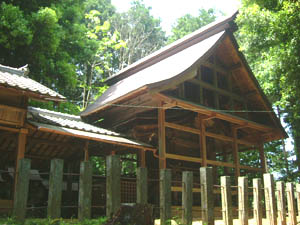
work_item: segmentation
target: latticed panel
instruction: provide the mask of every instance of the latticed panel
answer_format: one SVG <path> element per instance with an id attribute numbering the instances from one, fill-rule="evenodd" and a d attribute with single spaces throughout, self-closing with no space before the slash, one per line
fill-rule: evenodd
<path id="1" fill-rule="evenodd" d="M 136 182 L 133 180 L 122 180 L 121 183 L 121 202 L 124 203 L 136 203 Z"/>

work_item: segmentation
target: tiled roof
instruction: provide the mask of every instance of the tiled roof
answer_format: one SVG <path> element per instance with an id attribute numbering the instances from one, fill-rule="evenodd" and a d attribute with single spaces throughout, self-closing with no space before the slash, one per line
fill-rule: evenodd
<path id="1" fill-rule="evenodd" d="M 26 67 L 18 68 L 14 68 L 6 66 L 0 65 L 0 85 L 3 86 L 17 89 L 40 95 L 42 95 L 42 98 L 48 100 L 61 101 L 65 101 L 66 99 L 65 97 L 61 95 L 47 87 L 27 77 L 28 71 Z"/>
<path id="2" fill-rule="evenodd" d="M 27 121 L 35 126 L 56 131 L 58 131 L 63 134 L 65 133 L 66 135 L 70 134 L 85 138 L 102 141 L 106 141 L 127 144 L 135 146 L 143 146 L 149 148 L 154 148 L 147 144 L 127 138 L 125 135 L 105 129 L 83 122 L 79 116 L 56 112 L 44 109 L 36 108 L 32 107 L 28 107 Z"/>

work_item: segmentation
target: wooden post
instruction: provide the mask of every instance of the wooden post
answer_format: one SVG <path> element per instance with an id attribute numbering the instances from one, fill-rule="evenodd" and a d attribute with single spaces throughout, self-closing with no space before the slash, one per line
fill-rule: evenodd
<path id="1" fill-rule="evenodd" d="M 121 203 L 121 189 L 120 182 L 121 184 L 120 176 L 121 170 L 120 159 L 118 155 L 108 155 L 106 159 L 106 196 L 107 194 L 106 201 L 106 214 L 109 218 L 119 210 Z"/>
<path id="2" fill-rule="evenodd" d="M 222 213 L 223 217 L 224 225 L 233 225 L 232 206 L 232 201 L 231 188 L 230 177 L 228 176 L 222 176 L 221 179 L 221 188 L 222 206 Z"/>
<path id="3" fill-rule="evenodd" d="M 254 219 L 256 223 L 256 225 L 262 225 L 262 221 L 263 213 L 262 208 L 263 210 L 262 201 L 262 183 L 260 178 L 257 178 L 253 179 L 253 209 Z"/>
<path id="4" fill-rule="evenodd" d="M 286 186 L 287 197 L 288 209 L 289 220 L 291 225 L 295 225 L 297 224 L 296 211 L 295 201 L 294 188 L 294 184 L 292 183 L 287 183 Z"/>
<path id="5" fill-rule="evenodd" d="M 146 168 L 146 152 L 144 149 L 140 151 L 140 167 L 145 168 Z"/>
<path id="6" fill-rule="evenodd" d="M 266 210 L 267 219 L 269 220 L 270 224 L 271 225 L 277 225 L 277 221 L 276 204 L 274 186 L 274 179 L 272 174 L 268 174 L 268 173 L 263 175 L 264 181 L 265 198 Z"/>
<path id="7" fill-rule="evenodd" d="M 61 217 L 61 203 L 62 195 L 63 175 L 63 160 L 59 159 L 52 159 L 51 162 L 50 174 L 49 183 L 48 204 L 48 208 L 47 213 L 48 213 L 48 217 L 52 219 Z"/>
<path id="8" fill-rule="evenodd" d="M 192 225 L 193 219 L 192 211 L 193 201 L 193 172 L 189 171 L 184 171 L 182 175 L 182 210 L 183 208 L 182 216 L 182 220 L 183 224 L 188 225 Z"/>
<path id="9" fill-rule="evenodd" d="M 207 167 L 207 157 L 206 140 L 206 134 L 205 121 L 202 119 L 201 118 L 199 114 L 197 115 L 199 116 L 201 123 L 201 131 L 200 135 L 201 151 L 202 165 L 200 166 L 204 167 Z"/>
<path id="10" fill-rule="evenodd" d="M 92 192 L 92 166 L 91 162 L 87 161 L 83 161 L 85 162 L 81 162 L 80 168 L 80 172 L 79 193 L 79 201 L 78 218 L 81 222 L 84 219 L 90 219 L 91 217 L 91 212 Z"/>
<path id="11" fill-rule="evenodd" d="M 160 172 L 160 224 L 165 225 L 171 224 L 170 220 L 171 218 L 171 170 L 169 169 L 161 169 Z"/>
<path id="12" fill-rule="evenodd" d="M 298 216 L 300 216 L 300 185 L 298 182 L 296 185 L 296 196 L 297 202 Z"/>
<path id="13" fill-rule="evenodd" d="M 18 165 L 17 176 L 15 189 L 14 198 L 13 214 L 17 221 L 24 221 L 26 213 L 27 201 L 28 197 L 29 185 L 29 180 L 31 163 L 30 159 L 26 159 L 24 158 L 19 160 Z"/>
<path id="14" fill-rule="evenodd" d="M 212 168 L 210 167 L 201 167 L 200 170 L 200 174 L 201 194 L 201 198 L 202 218 L 202 224 L 210 225 L 214 225 L 214 202 L 213 187 L 213 183 Z"/>
<path id="15" fill-rule="evenodd" d="M 161 169 L 165 169 L 166 167 L 166 151 L 165 132 L 165 109 L 161 108 L 163 107 L 163 102 L 161 102 L 159 106 L 161 107 L 158 110 L 158 137 L 159 155 L 159 168 Z"/>
<path id="16" fill-rule="evenodd" d="M 147 204 L 148 200 L 148 185 L 147 172 L 147 168 L 144 168 L 141 167 L 137 168 L 137 203 L 146 204 Z"/>
<path id="17" fill-rule="evenodd" d="M 265 157 L 264 150 L 264 146 L 262 142 L 258 147 L 259 147 L 259 152 L 261 167 L 262 168 L 264 173 L 268 172 L 267 169 L 266 159 Z"/>
<path id="18" fill-rule="evenodd" d="M 235 178 L 237 179 L 240 175 L 240 168 L 239 155 L 238 151 L 237 134 L 237 129 L 233 127 L 232 133 L 233 139 L 234 140 L 233 143 L 233 156 L 235 167 Z"/>
<path id="19" fill-rule="evenodd" d="M 88 149 L 89 143 L 88 139 L 85 143 L 84 150 L 84 161 L 89 161 L 89 150 Z"/>
<path id="20" fill-rule="evenodd" d="M 238 180 L 238 198 L 239 220 L 241 225 L 248 225 L 248 179 L 245 177 L 239 177 Z"/>
<path id="21" fill-rule="evenodd" d="M 17 143 L 17 153 L 15 167 L 15 171 L 18 171 L 18 165 L 19 161 L 25 157 L 26 145 L 27 136 L 28 130 L 23 128 L 21 128 L 19 134 L 18 132 Z M 13 188 L 14 190 L 16 189 L 17 179 L 18 173 L 16 173 L 14 177 L 14 184 Z M 12 192 L 15 193 L 15 191 Z"/>
<path id="22" fill-rule="evenodd" d="M 277 207 L 279 215 L 279 220 L 281 225 L 286 225 L 286 208 L 285 191 L 284 182 L 280 181 L 278 182 L 276 182 L 277 196 Z"/>

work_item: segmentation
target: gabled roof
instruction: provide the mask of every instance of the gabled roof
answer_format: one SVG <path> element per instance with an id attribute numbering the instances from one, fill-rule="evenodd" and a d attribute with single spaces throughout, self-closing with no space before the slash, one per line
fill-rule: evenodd
<path id="1" fill-rule="evenodd" d="M 141 95 L 145 93 L 152 93 L 152 94 L 166 90 L 195 77 L 198 69 L 201 63 L 205 63 L 212 54 L 216 52 L 222 52 L 224 58 L 228 58 L 232 61 L 228 67 L 232 67 L 238 63 L 243 70 L 246 77 L 249 77 L 243 81 L 249 82 L 251 91 L 258 92 L 257 99 L 268 111 L 272 111 L 271 105 L 264 94 L 261 90 L 247 63 L 239 51 L 232 33 L 235 28 L 233 21 L 236 15 L 235 14 L 221 21 L 215 22 L 208 25 L 150 55 L 129 66 L 108 80 L 108 83 L 113 85 L 109 89 L 92 104 L 87 107 L 81 114 L 82 118 L 98 113 L 105 116 L 109 116 L 110 109 L 115 105 L 122 102 Z M 276 125 L 281 131 L 283 137 L 287 136 L 275 114 L 270 113 Z M 233 52 L 223 51 L 225 45 Z"/>
<path id="2" fill-rule="evenodd" d="M 81 116 L 86 116 L 97 111 L 98 111 L 107 105 L 114 103 L 114 101 L 120 98 L 138 91 L 142 91 L 147 88 L 158 86 L 160 82 L 167 81 L 171 79 L 178 79 L 178 76 L 191 70 L 199 61 L 203 60 L 212 48 L 221 40 L 225 33 L 225 31 L 221 31 L 211 36 L 168 57 L 124 79 L 111 86 L 106 92 L 96 100 L 96 102 L 88 106 L 85 111 L 81 112 Z"/>
<path id="3" fill-rule="evenodd" d="M 82 121 L 79 116 L 56 112 L 44 109 L 37 108 L 33 107 L 28 107 L 27 120 L 28 122 L 36 127 L 40 130 L 45 131 L 57 133 L 64 135 L 71 136 L 75 136 L 80 138 L 117 144 L 123 145 L 127 145 L 138 148 L 146 148 L 153 149 L 153 147 L 147 144 L 127 138 L 125 135 L 105 129 L 97 127 Z"/>
<path id="4" fill-rule="evenodd" d="M 18 91 L 25 91 L 28 96 L 32 98 L 39 99 L 57 101 L 66 101 L 65 97 L 61 95 L 47 87 L 27 77 L 28 71 L 27 67 L 16 68 L 0 65 L 0 87 L 3 86 L 1 87 L 11 88 Z"/>

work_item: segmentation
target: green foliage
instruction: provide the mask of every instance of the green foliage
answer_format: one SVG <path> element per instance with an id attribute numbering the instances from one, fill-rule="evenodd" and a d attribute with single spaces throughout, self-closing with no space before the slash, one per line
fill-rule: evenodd
<path id="1" fill-rule="evenodd" d="M 299 103 L 300 95 L 300 79 L 299 75 L 300 71 L 300 25 L 299 21 L 300 17 L 300 3 L 297 1 L 284 1 L 270 0 L 266 1 L 256 0 L 245 0 L 242 7 L 239 11 L 239 14 L 236 21 L 239 28 L 236 35 L 240 45 L 240 49 L 245 55 L 260 83 L 265 92 L 273 104 L 279 108 L 283 117 L 288 124 L 294 139 L 295 151 L 297 158 L 298 172 L 300 168 L 300 132 L 298 124 L 300 124 L 300 107 Z M 278 158 L 277 162 L 281 161 Z"/>
<path id="2" fill-rule="evenodd" d="M 199 12 L 198 16 L 192 16 L 191 14 L 187 14 L 177 20 L 175 25 L 172 28 L 172 34 L 168 39 L 168 43 L 171 43 L 202 27 L 216 20 L 216 14 L 215 10 L 211 8 L 211 9 L 206 10 L 204 9 L 200 9 Z"/>
<path id="3" fill-rule="evenodd" d="M 151 8 L 144 5 L 143 1 L 133 1 L 131 7 L 127 12 L 121 13 L 117 13 L 112 17 L 111 21 L 113 30 L 117 31 L 120 35 L 120 39 L 126 43 L 126 48 L 120 48 L 115 55 L 114 64 L 113 68 L 117 71 L 148 55 L 154 51 L 164 46 L 166 38 L 165 33 L 162 29 L 160 25 L 160 19 L 154 18 L 150 13 Z"/>

